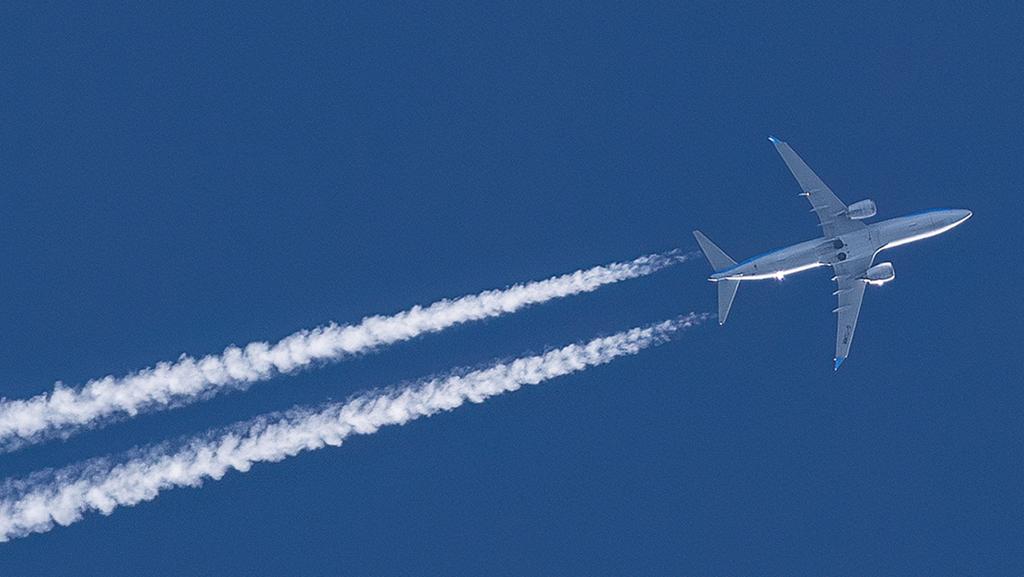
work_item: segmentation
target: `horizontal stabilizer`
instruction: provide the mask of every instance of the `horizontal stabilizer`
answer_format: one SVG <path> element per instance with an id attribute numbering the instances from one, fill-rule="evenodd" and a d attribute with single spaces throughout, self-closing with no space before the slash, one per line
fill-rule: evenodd
<path id="1" fill-rule="evenodd" d="M 693 233 L 704 254 L 715 272 L 719 272 L 733 266 L 737 263 L 702 233 L 697 229 Z"/>
<path id="2" fill-rule="evenodd" d="M 740 281 L 736 280 L 721 280 L 716 283 L 718 292 L 718 320 L 720 325 L 724 324 L 727 318 L 737 291 Z"/>

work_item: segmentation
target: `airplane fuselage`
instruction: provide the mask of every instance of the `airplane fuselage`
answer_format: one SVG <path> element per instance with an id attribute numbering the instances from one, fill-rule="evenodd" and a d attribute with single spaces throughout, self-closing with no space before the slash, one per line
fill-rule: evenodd
<path id="1" fill-rule="evenodd" d="M 971 215 L 971 211 L 960 209 L 935 209 L 873 223 L 859 230 L 832 238 L 822 237 L 769 252 L 743 261 L 730 268 L 717 272 L 710 277 L 711 281 L 726 280 L 751 280 L 780 279 L 788 275 L 822 266 L 832 265 L 845 260 L 872 257 L 881 251 L 943 233 L 966 221 Z"/>

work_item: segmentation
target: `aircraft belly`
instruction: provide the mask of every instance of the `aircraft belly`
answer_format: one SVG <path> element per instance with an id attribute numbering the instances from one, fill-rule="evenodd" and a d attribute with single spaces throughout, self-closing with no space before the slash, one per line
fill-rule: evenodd
<path id="1" fill-rule="evenodd" d="M 757 280 L 775 278 L 816 267 L 824 264 L 817 248 L 820 242 L 814 241 L 789 247 L 742 264 L 732 271 L 728 278 L 748 280 Z"/>

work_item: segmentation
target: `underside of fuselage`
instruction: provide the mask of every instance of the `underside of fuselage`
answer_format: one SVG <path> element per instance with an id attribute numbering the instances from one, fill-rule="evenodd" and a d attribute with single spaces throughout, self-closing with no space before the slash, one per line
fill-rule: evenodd
<path id="1" fill-rule="evenodd" d="M 744 281 L 753 280 L 781 279 L 789 275 L 845 260 L 850 257 L 850 246 L 843 240 L 819 238 L 776 250 L 748 259 L 728 268 L 719 271 L 710 276 L 711 281 L 730 280 Z"/>
<path id="2" fill-rule="evenodd" d="M 820 262 L 814 262 L 792 268 L 775 270 L 770 267 L 762 267 L 766 272 L 747 274 L 733 274 L 722 276 L 714 275 L 709 279 L 713 281 L 724 280 L 749 281 L 774 279 L 775 280 L 782 280 L 787 276 L 826 265 L 826 263 Z"/>

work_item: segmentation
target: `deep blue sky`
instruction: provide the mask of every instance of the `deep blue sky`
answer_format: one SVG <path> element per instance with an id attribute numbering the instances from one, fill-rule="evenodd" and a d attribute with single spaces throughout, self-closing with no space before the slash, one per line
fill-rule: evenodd
<path id="1" fill-rule="evenodd" d="M 1007 575 L 1024 573 L 1024 462 L 1020 344 L 1024 88 L 1020 12 L 924 4 L 917 8 L 767 5 L 598 5 L 588 2 L 544 7 L 350 5 L 156 8 L 142 5 L 3 7 L 0 18 L 0 395 L 16 398 L 190 353 L 202 354 L 333 320 L 343 321 L 675 247 L 696 248 L 689 230 L 699 227 L 737 259 L 816 235 L 815 220 L 766 136 L 782 136 L 846 202 L 873 197 L 883 218 L 932 207 L 970 207 L 975 218 L 949 234 L 890 252 L 897 281 L 868 292 L 850 360 L 833 375 L 833 287 L 825 269 L 741 289 L 727 327 L 703 327 L 651 352 L 488 402 L 194 488 L 170 491 L 153 502 L 0 546 L 0 575 L 887 575 Z M 252 390 L 0 457 L 4 478 L 165 439 L 277 409 L 553 346 L 715 305 L 704 261 L 501 319 L 447 331 L 353 361 L 255 386 Z"/>

